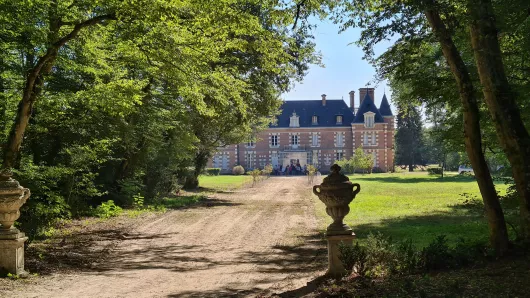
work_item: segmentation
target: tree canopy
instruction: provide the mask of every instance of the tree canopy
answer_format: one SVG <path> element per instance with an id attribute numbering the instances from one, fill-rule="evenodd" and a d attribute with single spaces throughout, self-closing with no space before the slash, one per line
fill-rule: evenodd
<path id="1" fill-rule="evenodd" d="M 320 55 L 316 52 L 310 31 L 309 16 L 323 14 L 323 8 L 313 5 L 312 9 L 306 10 L 289 1 L 225 0 L 141 1 L 47 1 L 39 0 L 18 2 L 3 0 L 0 4 L 0 84 L 0 142 L 4 151 L 3 171 L 14 171 L 18 180 L 32 191 L 32 198 L 24 208 L 21 220 L 32 235 L 57 218 L 84 213 L 90 205 L 111 199 L 123 206 L 130 205 L 133 195 L 140 193 L 149 201 L 173 192 L 189 177 L 196 178 L 204 168 L 206 160 L 217 147 L 242 141 L 268 123 L 275 114 L 281 102 L 279 96 L 305 75 L 310 64 L 320 64 Z"/>

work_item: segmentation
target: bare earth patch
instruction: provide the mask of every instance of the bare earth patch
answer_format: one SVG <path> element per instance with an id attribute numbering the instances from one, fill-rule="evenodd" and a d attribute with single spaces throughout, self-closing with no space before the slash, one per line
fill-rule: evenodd
<path id="1" fill-rule="evenodd" d="M 324 273 L 326 256 L 325 244 L 320 235 L 309 188 L 304 177 L 274 177 L 261 182 L 255 187 L 213 194 L 207 203 L 181 210 L 173 210 L 161 215 L 148 215 L 133 219 L 116 220 L 111 228 L 105 229 L 103 223 L 95 223 L 93 228 L 78 231 L 89 236 L 75 238 L 75 228 L 71 236 L 50 245 L 46 249 L 57 249 L 57 260 L 47 264 L 63 264 L 52 268 L 37 268 L 39 261 L 28 263 L 27 268 L 43 272 L 41 276 L 17 281 L 4 281 L 0 283 L 0 297 L 208 297 L 231 296 L 265 296 L 284 293 L 288 295 Z"/>

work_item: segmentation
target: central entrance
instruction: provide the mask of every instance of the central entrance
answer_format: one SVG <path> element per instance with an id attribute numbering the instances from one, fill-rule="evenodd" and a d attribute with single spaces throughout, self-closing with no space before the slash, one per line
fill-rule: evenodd
<path id="1" fill-rule="evenodd" d="M 302 167 L 307 164 L 308 156 L 308 152 L 283 152 L 283 157 L 281 160 L 282 165 L 285 166 L 292 164 L 296 165 L 298 162 Z"/>

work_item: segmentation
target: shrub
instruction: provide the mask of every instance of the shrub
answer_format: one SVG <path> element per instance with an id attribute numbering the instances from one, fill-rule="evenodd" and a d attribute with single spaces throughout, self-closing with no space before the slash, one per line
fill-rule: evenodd
<path id="1" fill-rule="evenodd" d="M 450 249 L 447 243 L 446 235 L 440 235 L 435 238 L 435 240 L 422 250 L 421 257 L 422 267 L 427 270 L 436 270 L 448 268 L 451 266 L 452 260 L 452 256 L 450 252 Z"/>
<path id="2" fill-rule="evenodd" d="M 220 168 L 206 168 L 206 174 L 210 176 L 218 176 L 220 174 L 221 170 Z"/>
<path id="3" fill-rule="evenodd" d="M 374 167 L 372 171 L 372 173 L 385 173 L 385 171 L 384 171 L 379 167 Z"/>
<path id="4" fill-rule="evenodd" d="M 354 246 L 349 245 L 345 245 L 341 242 L 339 245 L 339 250 L 340 254 L 339 258 L 345 269 L 349 271 L 353 271 L 360 275 L 360 276 L 364 276 L 366 273 L 368 253 L 366 248 L 364 246 L 360 246 L 358 242 Z"/>
<path id="5" fill-rule="evenodd" d="M 262 171 L 258 169 L 255 169 L 247 173 L 252 176 L 253 180 L 253 182 L 252 186 L 254 186 L 258 181 L 262 173 Z"/>
<path id="6" fill-rule="evenodd" d="M 264 175 L 265 175 L 269 177 L 273 170 L 273 169 L 272 165 L 268 164 L 267 164 L 262 171 Z"/>
<path id="7" fill-rule="evenodd" d="M 440 175 L 444 172 L 443 171 L 441 167 L 436 167 L 432 168 L 428 168 L 427 171 L 430 175 Z"/>
<path id="8" fill-rule="evenodd" d="M 110 200 L 106 201 L 108 202 L 104 202 L 100 205 L 95 208 L 93 212 L 93 215 L 98 217 L 101 218 L 108 218 L 117 216 L 123 212 L 122 208 L 116 205 L 115 205 L 114 201 Z"/>
<path id="9" fill-rule="evenodd" d="M 398 243 L 393 241 L 390 237 L 386 237 L 379 233 L 369 235 L 364 246 L 360 246 L 358 242 L 354 246 L 349 245 L 339 244 L 339 248 L 340 254 L 339 258 L 345 268 L 349 271 L 355 272 L 361 276 L 373 278 L 378 278 L 391 275 L 402 274 L 411 274 L 419 271 L 426 272 L 428 271 L 467 266 L 474 263 L 485 256 L 487 251 L 486 244 L 479 242 L 467 242 L 461 238 L 454 248 L 448 247 L 447 238 L 443 235 L 437 236 L 429 245 L 420 250 L 418 250 L 410 239 Z"/>
<path id="10" fill-rule="evenodd" d="M 235 175 L 241 175 L 245 174 L 245 169 L 240 165 L 238 165 L 233 168 L 232 173 Z"/>

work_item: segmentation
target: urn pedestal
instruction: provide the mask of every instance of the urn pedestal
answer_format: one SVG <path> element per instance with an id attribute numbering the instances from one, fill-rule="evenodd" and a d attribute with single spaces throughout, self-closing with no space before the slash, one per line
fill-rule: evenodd
<path id="1" fill-rule="evenodd" d="M 348 214 L 350 210 L 349 205 L 356 195 L 360 190 L 360 185 L 356 183 L 351 183 L 345 175 L 340 174 L 341 167 L 335 164 L 331 168 L 331 174 L 326 177 L 321 185 L 317 185 L 313 187 L 313 192 L 326 206 L 326 212 L 333 220 L 326 230 L 326 237 L 328 244 L 328 268 L 327 275 L 335 277 L 339 277 L 343 275 L 347 272 L 340 260 L 340 255 L 339 244 L 352 246 L 355 235 L 350 227 L 343 222 L 344 217 Z"/>
<path id="2" fill-rule="evenodd" d="M 20 208 L 26 201 L 30 195 L 29 189 L 21 187 L 17 180 L 12 179 L 8 173 L 2 172 L 0 175 L 0 271 L 5 271 L 12 274 L 24 274 L 24 242 L 28 239 L 24 233 L 13 227 L 14 222 L 20 217 Z"/>

